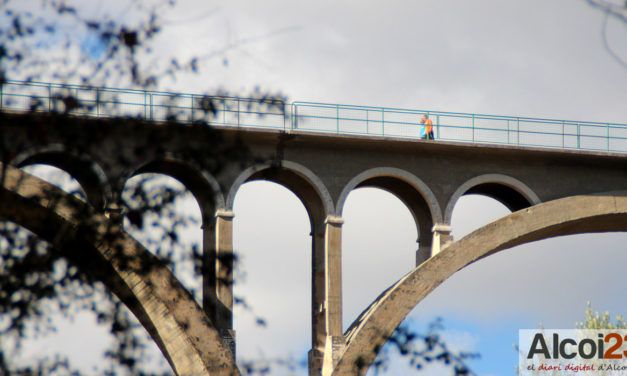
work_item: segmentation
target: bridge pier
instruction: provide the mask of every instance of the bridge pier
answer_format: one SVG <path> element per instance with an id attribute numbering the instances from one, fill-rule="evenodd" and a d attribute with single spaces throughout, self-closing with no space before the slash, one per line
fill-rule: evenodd
<path id="1" fill-rule="evenodd" d="M 234 258 L 233 251 L 233 221 L 234 215 L 232 211 L 222 210 L 217 210 L 214 218 L 210 218 L 203 225 L 203 262 L 205 266 L 203 273 L 203 308 L 220 334 L 224 342 L 231 350 L 235 359 L 235 332 L 233 328 L 233 262 Z"/>
<path id="2" fill-rule="evenodd" d="M 422 263 L 430 258 L 432 254 L 432 243 L 431 241 L 427 242 L 426 240 L 419 242 L 418 250 L 416 252 L 416 262 L 415 266 L 422 264 Z M 431 238 L 433 237 L 430 233 L 429 236 Z"/>
<path id="3" fill-rule="evenodd" d="M 322 223 L 312 223 L 312 308 L 312 348 L 308 354 L 309 376 L 321 376 L 324 353 L 326 337 L 326 330 L 325 279 L 326 262 L 325 251 L 325 240 L 326 226 Z"/>
<path id="4" fill-rule="evenodd" d="M 452 229 L 450 224 L 444 223 L 437 223 L 432 227 L 433 239 L 431 252 L 431 256 L 435 256 L 453 242 L 453 237 L 451 234 Z"/>
<path id="5" fill-rule="evenodd" d="M 313 376 L 330 375 L 334 366 L 338 363 L 345 346 L 345 340 L 343 335 L 342 314 L 342 271 L 341 258 L 342 232 L 343 218 L 335 216 L 327 216 L 324 222 L 324 238 L 314 235 L 313 244 L 314 251 L 313 290 L 314 303 L 312 315 L 313 323 L 313 340 L 312 349 L 309 354 L 309 374 Z"/>
<path id="6" fill-rule="evenodd" d="M 109 203 L 103 210 L 105 217 L 109 219 L 113 223 L 120 226 L 123 226 L 124 218 L 125 214 L 122 205 L 120 205 L 119 201 L 115 201 Z"/>
<path id="7" fill-rule="evenodd" d="M 328 308 L 326 317 L 328 330 L 325 345 L 325 354 L 323 366 L 323 374 L 330 373 L 340 359 L 340 356 L 344 349 L 345 341 L 343 334 L 342 311 L 342 226 L 344 222 L 342 217 L 328 216 L 326 220 L 325 253 L 327 262 L 326 269 L 326 299 Z"/>

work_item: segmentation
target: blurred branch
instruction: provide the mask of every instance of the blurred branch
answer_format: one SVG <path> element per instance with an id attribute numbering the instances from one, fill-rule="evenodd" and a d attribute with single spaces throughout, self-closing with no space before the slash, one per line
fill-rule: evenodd
<path id="1" fill-rule="evenodd" d="M 391 360 L 389 353 L 390 349 L 394 349 L 402 357 L 406 359 L 411 367 L 418 371 L 425 370 L 429 365 L 436 364 L 440 364 L 451 369 L 453 375 L 458 376 L 476 376 L 467 363 L 468 360 L 480 358 L 480 354 L 471 352 L 458 352 L 450 349 L 442 335 L 444 328 L 442 318 L 438 318 L 429 324 L 428 330 L 424 333 L 420 333 L 412 329 L 407 325 L 402 325 L 396 328 L 394 332 L 381 352 L 380 352 L 372 366 L 376 374 L 387 369 Z"/>
<path id="2" fill-rule="evenodd" d="M 618 0 L 614 1 L 608 0 L 584 0 L 593 8 L 599 10 L 605 13 L 605 15 L 601 31 L 601 39 L 602 37 L 604 47 L 610 56 L 623 67 L 627 69 L 627 61 L 621 57 L 611 45 L 609 41 L 607 33 L 608 27 L 608 22 L 611 17 L 619 21 L 624 25 L 627 26 L 627 1 L 625 1 L 621 4 Z"/>
<path id="3" fill-rule="evenodd" d="M 606 13 L 611 16 L 616 18 L 624 23 L 627 23 L 627 2 L 622 3 L 624 4 L 619 4 L 618 1 L 598 0 L 585 0 L 590 6 L 594 8 L 602 11 Z"/>
<path id="4" fill-rule="evenodd" d="M 601 33 L 605 49 L 609 53 L 612 58 L 625 68 L 627 69 L 627 62 L 614 50 L 610 44 L 607 36 L 608 20 L 610 16 L 610 13 L 606 13 L 604 19 Z"/>

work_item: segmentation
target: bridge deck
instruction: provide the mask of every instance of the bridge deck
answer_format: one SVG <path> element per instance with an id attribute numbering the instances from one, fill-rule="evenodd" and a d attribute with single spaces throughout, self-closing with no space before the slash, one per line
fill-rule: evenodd
<path id="1" fill-rule="evenodd" d="M 433 121 L 436 140 L 581 150 L 590 150 L 627 153 L 627 124 L 564 120 L 406 109 L 307 102 L 285 102 L 279 99 L 233 97 L 110 88 L 35 82 L 9 81 L 0 86 L 0 111 L 64 111 L 69 104 L 73 115 L 96 117 L 131 116 L 153 121 L 165 121 L 173 119 L 184 122 L 205 122 L 217 126 L 262 128 L 319 132 L 348 135 L 385 136 L 409 138 L 419 138 L 421 131 L 419 116 L 427 113 Z M 68 103 L 67 98 L 77 99 L 75 103 Z"/>

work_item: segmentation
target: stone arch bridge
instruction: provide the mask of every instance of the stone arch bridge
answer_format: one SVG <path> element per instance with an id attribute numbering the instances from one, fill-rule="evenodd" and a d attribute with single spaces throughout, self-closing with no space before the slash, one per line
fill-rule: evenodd
<path id="1" fill-rule="evenodd" d="M 158 345 L 178 375 L 236 374 L 232 311 L 233 299 L 229 260 L 233 250 L 233 203 L 240 185 L 253 180 L 267 180 L 286 186 L 302 201 L 310 218 L 312 243 L 312 278 L 311 309 L 312 343 L 309 366 L 311 375 L 343 375 L 364 374 L 382 344 L 408 313 L 426 295 L 456 271 L 481 258 L 519 244 L 560 235 L 627 230 L 627 159 L 624 154 L 358 136 L 344 136 L 294 130 L 250 129 L 145 122 L 138 120 L 93 119 L 55 115 L 1 114 L 0 136 L 5 174 L 1 193 L 0 217 L 28 228 L 71 255 L 79 245 L 94 254 L 94 264 L 83 266 L 107 284 L 133 311 Z M 128 178 L 147 172 L 166 174 L 180 181 L 194 196 L 202 212 L 203 248 L 207 268 L 203 276 L 203 304 L 199 307 L 164 266 L 142 276 L 130 265 L 116 262 L 117 252 L 125 252 L 147 260 L 153 257 L 139 244 L 119 229 L 122 250 L 110 248 L 102 240 L 102 225 L 121 221 L 120 195 Z M 344 202 L 351 191 L 360 187 L 377 187 L 393 193 L 407 206 L 415 220 L 418 233 L 415 268 L 379 296 L 348 329 L 342 327 L 341 243 Z M 498 200 L 514 213 L 454 242 L 451 236 L 451 214 L 458 199 L 465 194 L 482 194 Z M 66 171 L 79 182 L 88 197 L 85 204 L 18 169 L 31 164 L 51 165 Z M 55 207 L 28 198 L 46 190 L 65 198 Z M 88 213 L 94 231 L 79 232 L 78 213 Z"/>

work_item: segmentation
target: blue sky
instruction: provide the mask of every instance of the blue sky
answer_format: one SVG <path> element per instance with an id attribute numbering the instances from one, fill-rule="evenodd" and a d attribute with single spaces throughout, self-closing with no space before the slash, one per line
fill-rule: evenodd
<path id="1" fill-rule="evenodd" d="M 444 328 L 443 337 L 450 342 L 452 346 L 459 344 L 459 350 L 466 352 L 476 352 L 480 357 L 467 360 L 467 364 L 477 375 L 512 375 L 518 361 L 518 354 L 513 346 L 517 344 L 519 325 L 525 320 L 507 318 L 490 324 L 469 320 L 454 314 L 448 314 L 441 317 Z M 423 332 L 427 330 L 426 326 L 415 323 L 411 326 L 418 332 Z M 395 361 L 402 364 L 408 361 L 400 357 Z M 392 370 L 389 374 L 395 374 Z"/>

